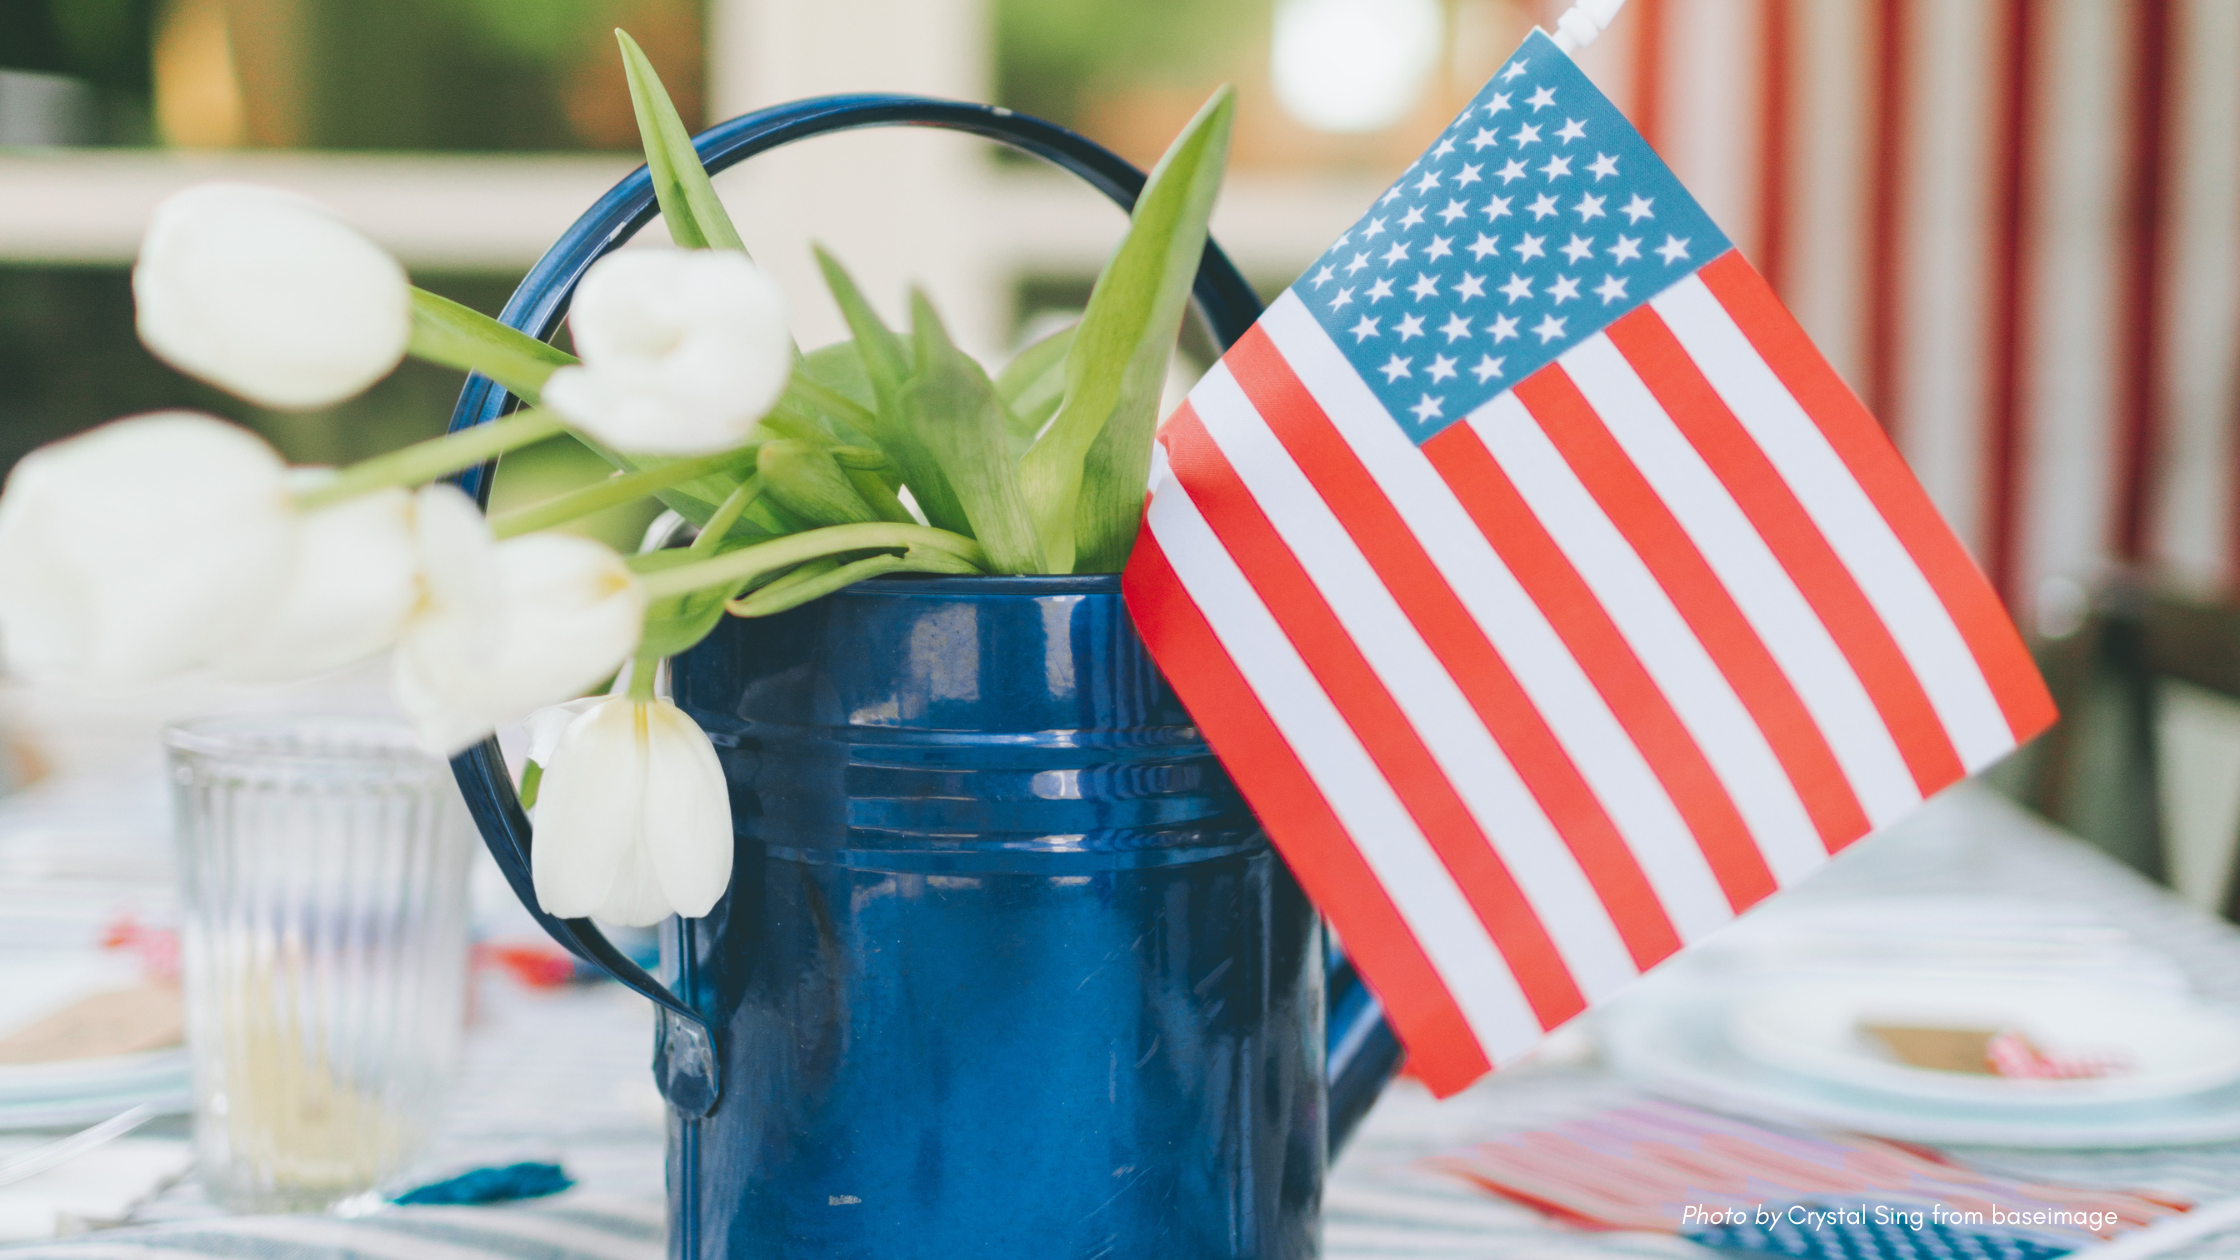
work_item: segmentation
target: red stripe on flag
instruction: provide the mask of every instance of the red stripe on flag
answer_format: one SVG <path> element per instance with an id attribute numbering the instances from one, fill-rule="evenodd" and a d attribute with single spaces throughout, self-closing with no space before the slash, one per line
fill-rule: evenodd
<path id="1" fill-rule="evenodd" d="M 1386 891 L 1184 587 L 1151 530 L 1141 531 L 1122 581 L 1131 616 L 1148 649 L 1313 901 L 1336 922 L 1409 1053 L 1411 1069 L 1442 1097 L 1457 1091 L 1491 1070 L 1489 1062 L 1459 1008 Z"/>
<path id="2" fill-rule="evenodd" d="M 1756 350 L 1813 421 L 1874 504 L 1946 608 L 2000 706 L 2017 743 L 2024 742 L 2050 725 L 2057 715 L 2051 697 L 1998 598 L 1869 413 L 1814 348 L 1805 332 L 1743 260 L 1730 251 L 1697 273 Z"/>
<path id="3" fill-rule="evenodd" d="M 1552 1028 L 1584 1009 L 1584 998 L 1538 916 L 1426 745 L 1187 402 L 1164 425 L 1172 472 L 1212 528 L 1453 877 L 1507 963 L 1543 1028 Z"/>
<path id="4" fill-rule="evenodd" d="M 1921 682 L 1870 601 L 1770 459 L 1727 406 L 1655 310 L 1644 304 L 1605 330 L 1674 423 L 1715 474 L 1796 585 L 1860 679 L 1925 798 L 1964 776 L 1965 768 Z"/>
<path id="5" fill-rule="evenodd" d="M 1870 823 L 1830 747 L 1791 683 L 1707 561 L 1640 471 L 1636 468 L 1559 364 L 1550 364 L 1516 386 L 1517 395 L 1603 511 L 1645 563 L 1765 735 L 1812 817 L 1825 847 L 1832 853 L 1867 832 Z"/>
<path id="6" fill-rule="evenodd" d="M 1420 449 L 1584 670 L 1678 809 L 1737 914 L 1775 890 L 1777 884 L 1740 813 L 1704 753 L 1598 599 L 1472 429 L 1458 423 L 1426 442 Z"/>
<path id="7" fill-rule="evenodd" d="M 1681 941 L 1656 894 L 1619 831 L 1514 674 L 1361 461 L 1262 329 L 1255 325 L 1231 349 L 1223 360 L 1259 415 L 1297 463 L 1484 724 L 1570 850 L 1611 917 L 1636 966 L 1644 971 L 1678 950 Z"/>

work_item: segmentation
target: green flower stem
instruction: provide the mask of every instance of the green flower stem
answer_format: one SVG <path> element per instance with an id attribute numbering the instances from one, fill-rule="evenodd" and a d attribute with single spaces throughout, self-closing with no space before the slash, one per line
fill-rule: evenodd
<path id="1" fill-rule="evenodd" d="M 490 377 L 524 400 L 534 403 L 554 369 L 577 363 L 577 358 L 465 306 L 414 287 L 411 292 L 411 332 L 408 350 L 414 357 Z"/>
<path id="2" fill-rule="evenodd" d="M 878 471 L 889 467 L 889 462 L 882 451 L 875 447 L 853 446 L 844 445 L 827 448 L 827 452 L 842 468 L 869 471 Z"/>
<path id="3" fill-rule="evenodd" d="M 734 587 L 760 575 L 820 557 L 858 551 L 919 549 L 941 553 L 972 568 L 984 571 L 987 559 L 978 543 L 961 535 L 923 525 L 883 522 L 831 526 L 809 530 L 745 547 L 710 558 L 642 574 L 641 582 L 649 600 L 657 600 L 711 587 Z"/>
<path id="4" fill-rule="evenodd" d="M 722 539 L 750 505 L 760 496 L 763 486 L 759 474 L 750 474 L 724 501 L 699 532 L 689 550 L 697 554 L 712 554 Z"/>
<path id="5" fill-rule="evenodd" d="M 342 470 L 334 479 L 296 496 L 296 506 L 306 512 L 389 486 L 416 486 L 482 463 L 507 452 L 550 438 L 565 431 L 564 423 L 553 413 L 540 409 L 527 409 L 485 424 L 429 440 L 359 462 Z"/>
<path id="6" fill-rule="evenodd" d="M 752 466 L 756 448 L 749 446 L 702 456 L 675 460 L 638 471 L 615 475 L 581 488 L 507 513 L 492 520 L 493 534 L 500 540 L 540 530 L 644 498 L 670 487 L 740 465 Z"/>
<path id="7" fill-rule="evenodd" d="M 834 573 L 844 567 L 837 556 L 827 556 L 808 561 L 766 579 L 758 579 L 752 590 L 725 602 L 726 610 L 742 616 L 755 615 L 740 610 L 751 603 L 758 608 L 770 606 L 773 599 L 783 601 L 793 592 Z M 902 557 L 889 553 L 882 553 L 868 559 L 875 561 L 900 561 Z M 860 560 L 846 567 L 853 568 Z"/>
<path id="8" fill-rule="evenodd" d="M 744 617 L 768 616 L 805 603 L 860 580 L 910 568 L 912 563 L 907 556 L 880 554 L 841 565 L 828 559 L 803 566 L 744 596 L 727 602 L 726 610 L 733 615 Z"/>
<path id="9" fill-rule="evenodd" d="M 641 655 L 633 659 L 627 693 L 629 699 L 641 704 L 650 703 L 655 699 L 655 683 L 660 657 Z"/>
<path id="10" fill-rule="evenodd" d="M 914 523 L 915 519 L 878 472 L 857 468 L 843 460 L 839 460 L 845 476 L 858 495 L 883 519 L 900 523 Z"/>
<path id="11" fill-rule="evenodd" d="M 915 549 L 902 555 L 875 555 L 837 566 L 827 561 L 803 566 L 742 597 L 726 602 L 726 610 L 737 617 L 761 617 L 785 611 L 862 580 L 896 572 L 919 572 L 943 574 L 971 573 L 980 571 L 960 564 L 946 553 Z"/>

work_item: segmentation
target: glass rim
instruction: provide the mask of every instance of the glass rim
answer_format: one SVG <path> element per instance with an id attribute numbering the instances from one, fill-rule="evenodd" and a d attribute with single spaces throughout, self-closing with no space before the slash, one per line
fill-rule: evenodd
<path id="1" fill-rule="evenodd" d="M 278 711 L 266 713 L 211 715 L 168 724 L 162 732 L 166 750 L 205 758 L 342 767 L 385 768 L 421 767 L 432 769 L 446 766 L 446 759 L 422 750 L 414 740 L 410 727 L 397 718 L 374 715 L 308 711 Z M 295 741 L 292 737 L 323 732 L 348 735 L 360 740 L 347 746 L 324 747 Z"/>

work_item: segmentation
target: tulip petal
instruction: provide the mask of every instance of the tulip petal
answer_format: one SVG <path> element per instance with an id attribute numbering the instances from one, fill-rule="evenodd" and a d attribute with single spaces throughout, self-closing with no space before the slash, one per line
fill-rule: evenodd
<path id="1" fill-rule="evenodd" d="M 292 547 L 297 520 L 285 487 L 283 463 L 265 442 L 240 427 L 196 413 L 165 412 L 119 420 L 40 449 L 18 461 L 0 498 L 0 644 L 19 673 L 63 673 L 96 685 L 120 687 L 155 683 L 202 667 L 258 624 L 276 598 Z"/>
<path id="2" fill-rule="evenodd" d="M 297 410 L 326 406 L 353 396 L 389 372 L 402 358 L 410 337 L 409 283 L 402 268 L 379 247 L 312 201 L 280 190 L 216 182 L 181 191 L 157 207 L 132 275 L 138 327 L 143 342 L 167 363 L 262 405 Z"/>
<path id="3" fill-rule="evenodd" d="M 534 534 L 502 542 L 497 549 L 504 599 L 504 647 L 487 689 L 501 718 L 509 718 L 582 691 L 614 674 L 629 658 L 641 633 L 646 603 L 643 591 L 620 556 L 597 542 L 570 535 Z"/>
<path id="4" fill-rule="evenodd" d="M 565 733 L 578 717 L 609 700 L 607 696 L 595 696 L 544 707 L 534 712 L 524 721 L 528 744 L 526 759 L 541 766 L 549 766 Z"/>
<path id="5" fill-rule="evenodd" d="M 414 498 L 414 541 L 428 605 L 469 620 L 483 636 L 476 646 L 493 655 L 497 648 L 495 624 L 501 607 L 501 577 L 495 541 L 476 502 L 454 485 L 438 483 L 423 487 Z"/>
<path id="6" fill-rule="evenodd" d="M 667 698 L 645 704 L 648 741 L 644 818 L 645 847 L 668 903 L 684 917 L 703 917 L 728 889 L 733 867 L 734 839 L 728 788 L 720 761 L 707 734 L 686 714 Z"/>
<path id="7" fill-rule="evenodd" d="M 627 849 L 617 869 L 606 897 L 592 913 L 592 917 L 611 924 L 634 927 L 651 926 L 669 917 L 674 912 L 660 885 L 646 849 L 642 843 Z"/>
<path id="8" fill-rule="evenodd" d="M 792 371 L 793 353 L 783 292 L 769 276 L 739 251 L 635 249 L 607 255 L 590 268 L 574 294 L 568 323 L 583 366 L 556 371 L 541 393 L 542 401 L 574 425 L 610 447 L 636 454 L 697 454 L 738 446 L 781 395 Z"/>
<path id="9" fill-rule="evenodd" d="M 485 548 L 494 577 L 478 590 L 464 573 L 446 574 L 443 558 L 424 551 L 426 600 L 399 637 L 393 689 L 424 747 L 447 756 L 487 736 L 499 724 L 584 692 L 616 672 L 635 650 L 642 629 L 646 602 L 643 590 L 620 556 L 595 541 L 570 535 L 532 534 Z"/>
<path id="10" fill-rule="evenodd" d="M 406 489 L 388 488 L 349 499 L 301 517 L 285 581 L 273 606 L 251 631 L 220 653 L 214 664 L 220 674 L 238 681 L 276 681 L 309 677 L 368 657 L 390 645 L 419 598 L 419 560 L 413 545 L 413 497 Z"/>
<path id="11" fill-rule="evenodd" d="M 531 853 L 532 876 L 538 902 L 546 912 L 562 918 L 586 917 L 605 908 L 621 874 L 639 882 L 637 870 L 624 868 L 633 850 L 642 849 L 640 820 L 645 797 L 644 745 L 634 703 L 617 697 L 600 702 L 570 723 L 545 770 L 533 823 Z"/>

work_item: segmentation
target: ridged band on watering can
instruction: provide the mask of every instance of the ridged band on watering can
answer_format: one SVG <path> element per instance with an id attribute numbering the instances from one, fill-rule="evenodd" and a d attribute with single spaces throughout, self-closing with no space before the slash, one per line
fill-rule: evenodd
<path id="1" fill-rule="evenodd" d="M 1124 208 L 1130 208 L 1146 177 L 1125 160 L 1073 132 L 1029 116 L 983 105 L 898 95 L 852 95 L 811 99 L 759 111 L 710 128 L 694 140 L 702 161 L 712 173 L 780 145 L 827 132 L 895 125 L 923 126 L 970 133 L 1036 155 L 1084 179 Z M 721 1097 L 714 1036 L 704 1016 L 614 949 L 588 920 L 558 920 L 538 910 L 529 873 L 530 828 L 494 738 L 455 757 L 454 771 L 488 846 L 518 896 L 555 940 L 658 1005 L 662 1022 L 662 1089 L 672 1106 L 685 1116 L 705 1115 Z M 503 323 L 542 339 L 556 332 L 576 283 L 595 260 L 624 243 L 659 212 L 648 174 L 642 166 L 611 189 L 568 230 L 530 271 L 500 316 Z M 1331 1142 L 1341 1141 L 1397 1065 L 1399 1051 L 1374 1002 L 1348 966 L 1334 957 L 1330 976 L 1329 1045 Z M 1219 248 L 1209 241 L 1194 287 L 1195 301 L 1217 340 L 1226 347 L 1240 337 L 1262 310 L 1256 296 Z M 451 418 L 452 431 L 493 420 L 516 404 L 493 380 L 470 376 Z M 460 475 L 461 486 L 486 503 L 493 463 Z"/>

